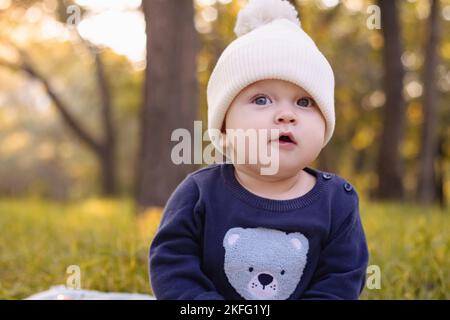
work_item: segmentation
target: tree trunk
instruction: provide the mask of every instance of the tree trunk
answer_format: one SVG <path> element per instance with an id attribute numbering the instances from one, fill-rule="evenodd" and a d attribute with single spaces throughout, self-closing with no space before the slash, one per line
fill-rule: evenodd
<path id="1" fill-rule="evenodd" d="M 137 167 L 137 176 L 136 195 L 139 211 L 149 206 L 164 206 L 170 195 L 185 176 L 194 170 L 196 166 L 184 164 L 176 165 L 171 160 L 172 147 L 178 142 L 171 142 L 171 133 L 178 128 L 188 129 L 192 133 L 193 122 L 197 117 L 198 110 L 197 99 L 197 72 L 196 68 L 197 46 L 197 36 L 194 26 L 194 8 L 192 0 L 143 0 L 143 10 L 146 22 L 147 44 L 147 64 L 144 88 L 144 104 L 141 115 L 141 141 L 140 152 Z"/>
<path id="2" fill-rule="evenodd" d="M 429 32 L 425 52 L 424 79 L 424 90 L 423 109 L 424 119 L 421 137 L 419 176 L 417 188 L 417 199 L 420 204 L 430 204 L 436 200 L 436 173 L 435 169 L 438 151 L 437 134 L 437 125 L 436 110 L 437 106 L 436 69 L 438 62 L 438 55 L 437 50 L 439 42 L 439 1 L 431 0 L 431 10 L 429 20 Z"/>
<path id="3" fill-rule="evenodd" d="M 404 132 L 405 112 L 405 102 L 402 94 L 403 86 L 404 71 L 401 60 L 402 48 L 400 36 L 401 34 L 398 18 L 397 5 L 397 1 L 391 1 L 379 0 L 378 4 L 381 10 L 382 31 L 384 39 L 384 47 L 383 54 L 384 58 L 385 76 L 384 82 L 386 97 L 386 102 L 384 108 L 383 122 L 384 124 L 380 145 L 377 167 L 379 180 L 377 193 L 377 197 L 381 199 L 394 199 L 401 200 L 404 196 L 404 188 L 402 183 L 403 167 L 403 163 L 400 151 L 400 147 Z"/>
<path id="4" fill-rule="evenodd" d="M 445 139 L 445 128 L 439 136 L 438 141 L 438 152 L 436 182 L 436 192 L 439 204 L 442 210 L 447 210 L 447 201 L 445 191 L 445 187 L 444 182 L 448 178 L 445 169 L 446 154 L 445 149 L 446 142 Z"/>
<path id="5" fill-rule="evenodd" d="M 103 196 L 114 196 L 117 192 L 116 182 L 115 175 L 116 169 L 114 151 L 116 150 L 110 146 L 105 146 L 100 152 L 96 154 L 98 161 L 100 165 L 101 173 L 101 188 Z"/>
<path id="6" fill-rule="evenodd" d="M 115 123 L 113 119 L 113 104 L 112 106 L 110 87 L 104 69 L 103 62 L 101 58 L 100 53 L 96 47 L 91 47 L 95 62 L 96 68 L 96 75 L 99 93 L 101 100 L 101 119 L 104 135 L 101 149 L 97 154 L 101 168 L 102 194 L 105 196 L 112 196 L 117 194 L 116 171 L 116 135 L 117 135 Z"/>

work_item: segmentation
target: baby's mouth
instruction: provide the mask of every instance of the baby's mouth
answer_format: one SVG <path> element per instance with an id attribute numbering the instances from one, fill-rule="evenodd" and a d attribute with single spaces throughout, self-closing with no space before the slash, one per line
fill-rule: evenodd
<path id="1" fill-rule="evenodd" d="M 290 132 L 281 132 L 279 137 L 278 139 L 280 144 L 297 144 L 297 143 L 292 133 Z"/>

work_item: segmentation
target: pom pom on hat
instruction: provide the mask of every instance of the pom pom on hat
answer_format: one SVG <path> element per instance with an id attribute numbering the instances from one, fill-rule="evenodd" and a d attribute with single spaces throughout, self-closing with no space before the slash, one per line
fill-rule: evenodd
<path id="1" fill-rule="evenodd" d="M 298 18 L 298 14 L 294 6 L 289 1 L 285 0 L 250 0 L 246 7 L 245 7 L 239 12 L 234 30 L 235 34 L 239 37 L 259 27 L 269 23 L 277 19 L 287 19 L 300 27 L 301 24 Z"/>

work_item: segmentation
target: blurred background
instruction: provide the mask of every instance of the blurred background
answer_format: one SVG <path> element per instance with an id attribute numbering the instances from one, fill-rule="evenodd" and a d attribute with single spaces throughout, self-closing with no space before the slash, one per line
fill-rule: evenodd
<path id="1" fill-rule="evenodd" d="M 194 120 L 203 120 L 203 132 L 207 127 L 206 84 L 221 51 L 235 38 L 233 30 L 237 12 L 248 1 L 226 0 L 79 0 L 75 1 L 37 0 L 0 0 L 0 299 L 20 299 L 55 285 L 67 283 L 69 265 L 80 266 L 81 288 L 110 291 L 151 293 L 147 272 L 148 247 L 159 223 L 163 206 L 173 190 L 184 177 L 202 165 L 174 165 L 170 158 L 172 147 L 171 134 L 176 127 L 192 130 Z M 360 195 L 361 214 L 369 243 L 370 265 L 378 266 L 381 273 L 381 287 L 365 289 L 362 299 L 450 299 L 450 0 L 378 0 L 291 0 L 299 12 L 303 29 L 311 36 L 332 65 L 336 79 L 336 128 L 333 138 L 311 166 L 338 174 L 352 183 Z"/>

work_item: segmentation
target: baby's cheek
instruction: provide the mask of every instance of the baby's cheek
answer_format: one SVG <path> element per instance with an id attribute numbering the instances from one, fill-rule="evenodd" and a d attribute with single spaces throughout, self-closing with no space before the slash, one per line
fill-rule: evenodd
<path id="1" fill-rule="evenodd" d="M 303 139 L 305 143 L 307 143 L 313 145 L 317 145 L 322 146 L 325 135 L 325 128 L 324 124 L 320 121 L 316 120 L 316 121 L 311 120 L 310 122 L 306 124 L 302 131 L 303 135 L 306 139 Z"/>
<path id="2" fill-rule="evenodd" d="M 310 161 L 314 161 L 318 156 L 323 145 L 323 133 L 319 132 L 315 130 L 306 131 L 306 132 L 300 136 L 298 146 L 299 157 L 302 157 L 306 162 Z"/>

